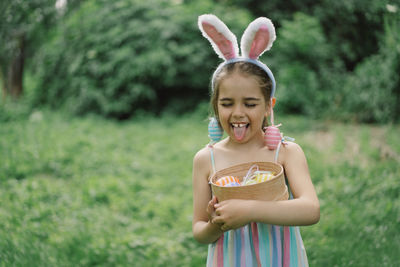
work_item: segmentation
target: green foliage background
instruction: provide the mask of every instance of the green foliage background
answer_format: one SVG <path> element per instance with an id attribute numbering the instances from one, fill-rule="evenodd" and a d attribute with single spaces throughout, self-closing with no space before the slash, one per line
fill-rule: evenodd
<path id="1" fill-rule="evenodd" d="M 400 4 L 395 1 L 307 1 L 299 3 L 295 1 L 269 1 L 265 3 L 254 1 L 223 1 L 215 3 L 211 1 L 121 0 L 115 1 L 91 0 L 82 2 L 58 18 L 51 30 L 42 30 L 42 44 L 38 46 L 29 64 L 28 73 L 34 81 L 27 86 L 29 105 L 35 107 L 43 105 L 63 109 L 74 114 L 94 113 L 109 117 L 124 119 L 143 111 L 159 114 L 165 110 L 180 114 L 194 109 L 201 102 L 207 101 L 209 79 L 219 60 L 197 28 L 197 16 L 204 13 L 214 13 L 224 21 L 239 38 L 249 22 L 257 16 L 263 15 L 272 18 L 277 28 L 277 40 L 272 49 L 260 59 L 270 66 L 277 78 L 277 112 L 303 114 L 315 117 L 366 122 L 390 122 L 399 120 L 400 86 L 399 78 L 400 32 Z"/>
<path id="2" fill-rule="evenodd" d="M 158 0 L 142 1 L 135 0 L 99 1 L 84 2 L 79 10 L 61 21 L 58 30 L 51 36 L 51 40 L 41 51 L 36 65 L 38 81 L 34 102 L 38 104 L 47 104 L 53 107 L 64 106 L 69 110 L 76 114 L 95 113 L 110 117 L 125 118 L 140 110 L 159 112 L 167 105 L 177 111 L 192 109 L 199 99 L 204 99 L 208 96 L 207 86 L 211 69 L 216 65 L 218 60 L 201 36 L 196 21 L 198 14 L 209 11 L 213 5 L 206 1 L 201 4 L 180 5 Z M 226 19 L 234 29 L 250 19 L 249 13 L 231 8 Z M 216 12 L 223 9 L 216 5 Z"/>

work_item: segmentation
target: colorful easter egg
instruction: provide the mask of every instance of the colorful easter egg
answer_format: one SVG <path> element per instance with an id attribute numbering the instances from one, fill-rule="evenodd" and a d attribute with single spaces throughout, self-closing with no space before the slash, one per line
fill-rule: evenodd
<path id="1" fill-rule="evenodd" d="M 271 179 L 275 176 L 274 175 L 272 172 L 268 171 L 258 171 L 256 172 L 255 173 L 255 179 L 257 183 L 258 183 L 270 180 Z"/>
<path id="2" fill-rule="evenodd" d="M 209 123 L 208 126 L 209 138 L 210 138 L 212 143 L 216 143 L 216 142 L 220 141 L 223 135 L 223 131 L 219 124 L 215 117 L 211 118 Z"/>
<path id="3" fill-rule="evenodd" d="M 282 138 L 280 131 L 277 127 L 273 126 L 267 126 L 265 130 L 264 141 L 265 145 L 271 150 L 275 150 L 278 146 L 279 143 L 281 142 Z"/>
<path id="4" fill-rule="evenodd" d="M 244 185 L 248 185 L 255 184 L 270 180 L 271 179 L 275 176 L 273 172 L 269 171 L 255 171 L 251 178 L 244 181 Z"/>
<path id="5" fill-rule="evenodd" d="M 215 185 L 228 187 L 233 186 L 240 186 L 240 182 L 236 177 L 232 176 L 225 176 L 220 178 L 214 183 L 217 184 Z"/>

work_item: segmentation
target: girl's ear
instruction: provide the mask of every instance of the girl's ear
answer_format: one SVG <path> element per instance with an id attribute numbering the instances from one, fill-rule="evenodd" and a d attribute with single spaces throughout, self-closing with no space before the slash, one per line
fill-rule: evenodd
<path id="1" fill-rule="evenodd" d="M 275 29 L 272 23 L 269 19 L 264 17 L 260 17 L 253 21 L 246 29 L 241 39 L 241 50 L 244 57 L 256 60 L 266 51 L 272 47 L 272 43 L 276 40 Z"/>
<path id="2" fill-rule="evenodd" d="M 271 113 L 271 108 L 273 109 L 276 103 L 276 98 L 274 97 L 270 99 L 269 102 L 266 103 L 266 113 L 268 117 Z"/>
<path id="3" fill-rule="evenodd" d="M 236 37 L 221 20 L 214 15 L 208 14 L 199 16 L 198 23 L 199 28 L 204 36 L 209 40 L 213 48 L 220 58 L 227 60 L 237 58 L 239 50 L 237 41 Z"/>
<path id="4" fill-rule="evenodd" d="M 273 109 L 276 103 L 276 99 L 274 96 L 272 99 L 271 97 L 270 103 L 272 106 Z"/>
<path id="5" fill-rule="evenodd" d="M 274 97 L 272 97 L 269 102 L 269 108 L 268 112 L 270 117 L 271 125 L 274 126 L 274 114 L 273 109 L 275 105 L 276 101 L 276 98 Z"/>

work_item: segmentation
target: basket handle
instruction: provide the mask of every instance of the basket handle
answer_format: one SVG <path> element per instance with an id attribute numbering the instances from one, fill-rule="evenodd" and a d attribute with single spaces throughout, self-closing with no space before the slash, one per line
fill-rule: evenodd
<path id="1" fill-rule="evenodd" d="M 246 184 L 247 180 L 251 179 L 252 175 L 255 171 L 252 170 L 255 168 L 257 169 L 256 171 L 259 171 L 259 168 L 257 164 L 255 164 L 251 166 L 246 175 L 243 179 L 242 182 L 242 184 Z"/>

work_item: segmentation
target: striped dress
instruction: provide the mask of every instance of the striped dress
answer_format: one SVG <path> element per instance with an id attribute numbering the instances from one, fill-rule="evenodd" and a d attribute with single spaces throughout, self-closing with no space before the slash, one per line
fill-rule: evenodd
<path id="1" fill-rule="evenodd" d="M 225 232 L 216 242 L 209 244 L 208 248 L 207 267 L 251 267 L 255 266 L 260 267 L 301 267 L 308 266 L 308 262 L 306 253 L 298 226 L 280 226 L 253 222 L 238 229 Z M 215 166 L 213 148 L 210 146 L 211 159 L 213 168 L 215 173 Z M 278 157 L 280 145 L 276 152 L 275 163 Z M 292 197 L 290 192 L 290 199 Z"/>
<path id="2" fill-rule="evenodd" d="M 280 226 L 253 222 L 239 229 L 226 231 L 217 241 L 209 245 L 208 249 L 207 266 L 224 267 L 241 267 L 266 266 L 276 267 L 280 266 L 284 267 L 288 266 L 308 266 L 306 253 L 298 227 Z"/>

